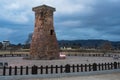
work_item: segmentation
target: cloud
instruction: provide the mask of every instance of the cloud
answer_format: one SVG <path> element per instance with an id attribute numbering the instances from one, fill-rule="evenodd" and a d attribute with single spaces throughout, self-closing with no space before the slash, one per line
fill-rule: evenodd
<path id="1" fill-rule="evenodd" d="M 105 39 L 118 41 L 120 40 L 119 36 L 120 34 L 119 29 L 120 31 L 120 22 L 119 24 L 120 18 L 120 4 L 119 6 L 120 2 L 119 0 L 77 0 L 57 0 L 59 1 L 53 0 L 11 0 L 5 1 L 7 0 L 1 0 L 0 3 L 0 9 L 2 10 L 0 14 L 0 31 L 7 31 L 11 30 L 11 33 L 7 34 L 0 34 L 0 36 L 8 36 L 0 39 L 8 39 L 15 43 L 20 42 L 25 42 L 25 39 L 27 39 L 27 35 L 32 32 L 33 32 L 34 24 L 34 12 L 32 12 L 32 7 L 35 7 L 44 4 L 51 6 L 56 8 L 56 12 L 54 14 L 54 24 L 58 40 L 59 39 Z"/>
<path id="2" fill-rule="evenodd" d="M 74 34 L 76 34 L 76 40 L 77 39 L 86 39 L 91 38 L 89 39 L 93 38 L 91 39 L 95 38 L 100 39 L 117 40 L 120 40 L 120 38 L 118 38 L 118 34 L 119 36 L 120 34 L 118 30 L 120 30 L 120 22 L 119 24 L 120 18 L 120 14 L 119 16 L 120 12 L 119 10 L 120 8 L 120 4 L 119 6 L 120 1 L 116 0 L 117 1 L 111 0 L 105 0 L 107 1 L 100 0 L 96 0 L 96 1 L 90 4 L 89 5 L 91 12 L 90 10 L 87 14 L 84 10 L 81 14 L 81 12 L 76 13 L 76 12 L 72 15 L 63 15 L 64 17 L 59 16 L 61 20 L 56 20 L 56 26 L 58 22 L 58 26 L 59 25 L 59 21 L 61 21 L 61 23 L 64 23 L 70 20 L 74 21 L 69 24 L 71 25 L 66 25 L 67 23 L 63 25 L 64 24 L 60 24 L 65 27 L 69 27 L 72 31 L 72 29 L 76 29 L 73 33 Z M 70 34 L 67 30 L 66 34 L 67 32 L 69 33 L 65 35 L 70 35 Z M 71 24 L 76 22 L 80 22 L 79 23 L 73 24 Z M 64 31 L 65 28 L 61 29 Z M 78 35 L 80 34 L 82 36 L 77 36 Z M 79 31 L 76 33 L 77 29 Z M 82 32 L 82 35 L 81 34 Z M 94 35 L 95 34 L 97 35 Z"/>
<path id="3" fill-rule="evenodd" d="M 31 9 L 28 9 L 28 5 L 25 6 L 25 4 L 19 4 L 21 3 L 17 0 L 18 1 L 14 0 L 12 1 L 11 0 L 7 1 L 1 1 L 2 6 L 1 4 L 0 8 L 2 11 L 0 14 L 0 16 L 2 19 L 16 23 L 22 23 L 20 24 L 29 22 L 30 18 L 29 16 L 31 16 L 30 12 L 31 13 L 32 12 Z M 22 2 L 24 2 L 23 0 Z"/>
<path id="4" fill-rule="evenodd" d="M 11 34 L 15 32 L 16 32 L 16 31 L 9 28 L 0 28 L 0 41 L 4 40 L 8 40 L 10 36 L 13 36 Z"/>

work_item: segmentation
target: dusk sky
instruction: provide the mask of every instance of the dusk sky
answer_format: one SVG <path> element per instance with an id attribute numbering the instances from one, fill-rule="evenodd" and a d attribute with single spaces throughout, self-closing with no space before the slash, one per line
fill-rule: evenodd
<path id="1" fill-rule="evenodd" d="M 0 0 L 0 42 L 2 42 L 4 40 L 8 40 L 12 43 L 24 43 L 28 37 L 28 34 L 33 32 L 34 28 L 34 18 L 35 16 L 33 10 L 32 12 L 32 7 L 40 6 L 41 5 L 45 4 L 53 7 L 56 8 L 56 12 L 54 12 L 54 25 L 56 33 L 57 39 L 60 40 L 74 40 L 78 39 L 82 40 L 91 39 L 101 39 L 113 41 L 120 41 L 120 0 Z"/>

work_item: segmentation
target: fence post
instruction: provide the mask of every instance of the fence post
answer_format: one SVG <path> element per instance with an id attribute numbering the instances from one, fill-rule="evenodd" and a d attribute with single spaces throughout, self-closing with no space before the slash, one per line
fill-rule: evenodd
<path id="1" fill-rule="evenodd" d="M 113 69 L 113 63 L 111 63 L 111 69 Z"/>
<path id="2" fill-rule="evenodd" d="M 85 64 L 85 72 L 87 72 L 87 64 Z"/>
<path id="3" fill-rule="evenodd" d="M 66 64 L 65 67 L 65 71 L 66 73 L 70 73 L 70 64 Z"/>
<path id="4" fill-rule="evenodd" d="M 117 62 L 114 62 L 114 69 L 117 69 Z"/>
<path id="5" fill-rule="evenodd" d="M 118 67 L 120 70 L 120 62 L 118 62 Z"/>
<path id="6" fill-rule="evenodd" d="M 81 64 L 81 72 L 83 72 L 83 64 Z"/>
<path id="7" fill-rule="evenodd" d="M 26 66 L 26 75 L 28 75 L 28 72 L 29 68 L 30 67 Z"/>
<path id="8" fill-rule="evenodd" d="M 63 73 L 63 66 L 61 64 L 60 69 L 60 73 Z"/>
<path id="9" fill-rule="evenodd" d="M 58 72 L 58 66 L 57 65 L 55 66 L 56 72 L 57 74 Z"/>
<path id="10" fill-rule="evenodd" d="M 105 64 L 105 70 L 107 70 L 107 64 L 105 62 L 104 66 Z"/>
<path id="11" fill-rule="evenodd" d="M 51 74 L 53 74 L 53 66 L 52 64 L 50 70 L 51 68 Z"/>
<path id="12" fill-rule="evenodd" d="M 99 72 L 101 69 L 100 65 L 101 66 L 100 62 L 98 65 L 99 70 L 98 68 Z"/>
<path id="13" fill-rule="evenodd" d="M 98 54 L 98 57 L 100 57 L 100 54 Z"/>
<path id="14" fill-rule="evenodd" d="M 88 57 L 90 57 L 90 54 L 88 54 Z"/>
<path id="15" fill-rule="evenodd" d="M 39 73 L 43 74 L 43 66 L 41 66 L 40 69 L 41 72 Z"/>
<path id="16" fill-rule="evenodd" d="M 17 66 L 15 66 L 14 73 L 14 75 L 17 75 Z"/>
<path id="17" fill-rule="evenodd" d="M 102 70 L 104 70 L 104 64 L 102 62 L 101 67 L 102 65 Z"/>
<path id="18" fill-rule="evenodd" d="M 79 64 L 77 64 L 77 72 L 79 72 Z"/>
<path id="19" fill-rule="evenodd" d="M 73 63 L 72 67 L 74 73 L 75 71 L 75 65 Z"/>
<path id="20" fill-rule="evenodd" d="M 23 66 L 21 66 L 20 69 L 20 75 L 23 75 Z"/>
<path id="21" fill-rule="evenodd" d="M 84 54 L 81 55 L 84 56 Z"/>
<path id="22" fill-rule="evenodd" d="M 92 67 L 93 65 L 93 71 L 97 71 L 97 64 L 95 63 L 93 63 Z"/>
<path id="23" fill-rule="evenodd" d="M 104 57 L 104 54 L 102 54 L 102 57 Z"/>
<path id="24" fill-rule="evenodd" d="M 10 65 L 9 70 L 9 75 L 13 74 L 12 73 L 12 67 Z"/>
<path id="25" fill-rule="evenodd" d="M 107 66 L 108 64 L 108 70 L 110 70 L 110 64 L 108 62 Z"/>
<path id="26" fill-rule="evenodd" d="M 87 65 L 89 66 L 89 71 L 91 71 L 91 64 Z"/>
<path id="27" fill-rule="evenodd" d="M 13 53 L 11 56 L 13 57 Z"/>
<path id="28" fill-rule="evenodd" d="M 67 54 L 67 56 L 70 56 L 70 54 Z"/>
<path id="29" fill-rule="evenodd" d="M 32 67 L 32 74 L 37 74 L 38 67 L 35 65 L 33 66 Z"/>
<path id="30" fill-rule="evenodd" d="M 6 74 L 6 67 L 4 65 L 3 70 L 3 76 L 7 75 Z"/>
<path id="31" fill-rule="evenodd" d="M 48 66 L 44 67 L 46 68 L 46 74 L 48 74 Z"/>

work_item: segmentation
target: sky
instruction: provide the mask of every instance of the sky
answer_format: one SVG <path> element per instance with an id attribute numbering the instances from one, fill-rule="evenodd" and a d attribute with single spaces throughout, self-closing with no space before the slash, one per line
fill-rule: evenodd
<path id="1" fill-rule="evenodd" d="M 54 12 L 54 24 L 56 35 L 58 40 L 74 40 L 78 39 L 82 40 L 91 39 L 101 39 L 113 41 L 120 41 L 120 0 L 0 0 L 0 42 L 2 42 L 4 40 L 8 40 L 12 43 L 25 43 L 28 37 L 28 34 L 33 32 L 34 28 L 34 22 L 35 16 L 33 11 L 32 10 L 33 7 L 39 6 L 45 4 L 53 7 L 56 8 L 56 12 Z"/>

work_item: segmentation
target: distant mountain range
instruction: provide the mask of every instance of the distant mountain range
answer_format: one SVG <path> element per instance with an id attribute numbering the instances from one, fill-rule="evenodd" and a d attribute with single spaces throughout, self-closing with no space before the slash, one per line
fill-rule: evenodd
<path id="1" fill-rule="evenodd" d="M 58 40 L 59 46 L 62 47 L 72 47 L 70 46 L 75 47 L 79 47 L 92 48 L 99 48 L 100 47 L 107 42 L 108 43 L 110 43 L 113 48 L 116 49 L 120 49 L 120 41 L 113 41 L 98 39 L 91 39 L 87 40 Z M 26 44 L 30 44 L 31 42 L 32 37 L 32 33 L 31 32 L 28 36 L 28 39 L 26 40 Z"/>
<path id="2" fill-rule="evenodd" d="M 116 49 L 120 49 L 120 41 L 115 41 L 101 40 L 95 40 L 89 39 L 91 40 L 59 40 L 58 42 L 60 47 L 64 46 L 68 47 L 71 46 L 75 47 L 73 46 L 79 46 L 87 48 L 97 48 L 101 47 L 105 42 L 106 44 L 106 42 L 111 44 L 112 47 Z"/>
<path id="3" fill-rule="evenodd" d="M 106 42 L 111 44 L 112 48 L 116 49 L 120 49 L 120 41 L 113 41 L 98 39 L 90 39 L 88 40 L 58 40 L 59 46 L 62 47 L 77 47 L 90 48 L 100 48 L 103 44 L 107 43 Z M 26 39 L 26 44 L 30 44 L 31 42 L 32 37 L 32 33 L 30 34 L 29 35 L 27 41 Z"/>

